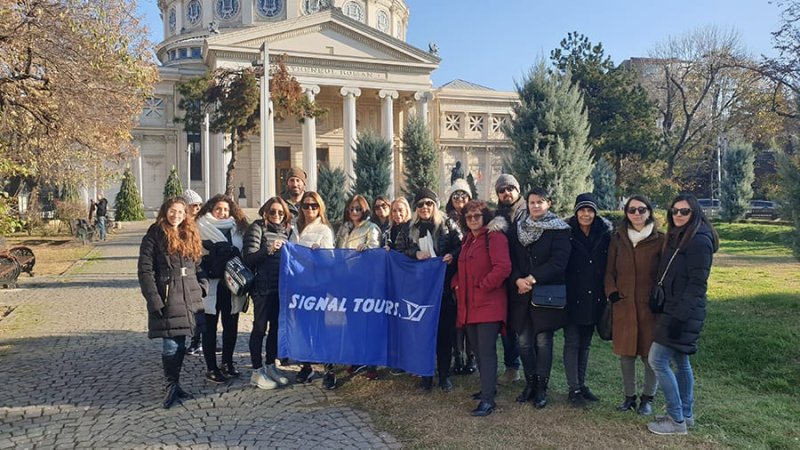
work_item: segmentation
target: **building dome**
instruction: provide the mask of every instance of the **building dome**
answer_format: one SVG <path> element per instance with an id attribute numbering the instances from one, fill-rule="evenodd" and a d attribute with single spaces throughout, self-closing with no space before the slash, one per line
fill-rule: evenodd
<path id="1" fill-rule="evenodd" d="M 405 41 L 409 15 L 409 10 L 404 0 L 158 0 L 163 22 L 163 31 L 164 39 L 157 49 L 158 58 L 164 65 L 191 65 L 201 63 L 203 40 L 211 34 L 226 33 L 231 31 L 299 18 L 332 7 L 340 8 L 345 15 L 401 40 Z"/>

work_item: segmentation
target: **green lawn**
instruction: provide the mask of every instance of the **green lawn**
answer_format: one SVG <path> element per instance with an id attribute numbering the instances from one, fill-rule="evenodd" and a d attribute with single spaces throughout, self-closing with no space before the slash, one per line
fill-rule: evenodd
<path id="1" fill-rule="evenodd" d="M 550 394 L 551 403 L 543 411 L 515 403 L 514 398 L 522 388 L 522 384 L 499 388 L 497 413 L 485 419 L 471 418 L 469 412 L 476 404 L 468 395 L 479 389 L 477 376 L 453 377 L 456 388 L 451 394 L 421 394 L 415 387 L 416 378 L 392 376 L 376 383 L 357 378 L 340 389 L 346 400 L 368 411 L 379 426 L 396 435 L 409 447 L 426 448 L 480 447 L 485 448 L 586 448 L 679 448 L 800 448 L 800 266 L 782 243 L 789 227 L 747 224 L 720 224 L 718 228 L 722 241 L 721 251 L 716 255 L 709 285 L 708 316 L 698 352 L 692 359 L 696 380 L 696 425 L 687 437 L 658 437 L 646 431 L 647 418 L 613 410 L 622 399 L 619 363 L 609 343 L 594 338 L 587 383 L 602 399 L 588 410 L 577 410 L 568 406 L 561 353 L 563 338 L 557 334 Z M 660 393 L 655 402 L 659 414 L 663 410 L 663 398 Z"/>

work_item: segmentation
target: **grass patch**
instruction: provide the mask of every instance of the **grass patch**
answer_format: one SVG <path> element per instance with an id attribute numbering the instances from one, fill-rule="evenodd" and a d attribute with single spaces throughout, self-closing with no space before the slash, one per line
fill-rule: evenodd
<path id="1" fill-rule="evenodd" d="M 22 245 L 32 249 L 36 258 L 36 263 L 34 267 L 34 273 L 37 275 L 61 275 L 76 261 L 86 256 L 94 249 L 94 245 L 84 245 L 70 237 L 36 237 L 32 238 L 28 237 L 15 237 L 7 239 L 7 246 L 10 247 Z M 21 274 L 20 279 L 27 277 L 27 274 Z"/>
<path id="2" fill-rule="evenodd" d="M 800 428 L 796 425 L 800 412 L 800 318 L 800 265 L 781 243 L 789 228 L 774 225 L 718 224 L 722 240 L 721 252 L 716 255 L 709 283 L 708 317 L 701 338 L 699 351 L 692 359 L 696 382 L 695 389 L 697 426 L 685 437 L 660 438 L 651 434 L 644 428 L 649 418 L 614 411 L 623 398 L 618 358 L 612 353 L 610 343 L 594 338 L 586 382 L 602 400 L 584 411 L 568 407 L 562 358 L 563 338 L 560 332 L 556 335 L 549 404 L 544 410 L 536 410 L 529 404 L 517 404 L 514 399 L 524 385 L 498 386 L 498 411 L 485 419 L 472 418 L 468 412 L 478 404 L 469 395 L 479 390 L 478 376 L 452 377 L 456 388 L 450 395 L 439 392 L 424 394 L 415 387 L 417 379 L 409 376 L 393 377 L 385 374 L 382 380 L 371 382 L 359 376 L 343 384 L 341 392 L 345 401 L 369 412 L 377 426 L 395 435 L 409 448 L 654 448 L 800 448 Z M 660 392 L 656 400 L 657 415 L 663 413 L 663 398 Z M 502 347 L 498 345 L 498 355 L 502 363 Z"/>

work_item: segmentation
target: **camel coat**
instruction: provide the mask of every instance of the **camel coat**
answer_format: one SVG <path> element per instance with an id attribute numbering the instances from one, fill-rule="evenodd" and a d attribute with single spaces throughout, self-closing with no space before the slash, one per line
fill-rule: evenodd
<path id="1" fill-rule="evenodd" d="M 612 343 L 614 353 L 621 356 L 647 356 L 652 343 L 656 317 L 649 309 L 649 294 L 656 280 L 665 235 L 655 228 L 649 237 L 644 239 L 634 248 L 628 236 L 626 227 L 622 226 L 612 234 L 608 252 L 608 259 L 604 283 L 606 296 L 618 291 L 620 299 L 613 307 Z"/>

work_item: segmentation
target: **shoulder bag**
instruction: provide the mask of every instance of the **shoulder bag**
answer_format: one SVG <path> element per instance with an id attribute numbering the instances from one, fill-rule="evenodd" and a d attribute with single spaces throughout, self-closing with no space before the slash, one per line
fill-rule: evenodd
<path id="1" fill-rule="evenodd" d="M 562 309 L 566 307 L 566 285 L 562 284 L 557 285 L 534 285 L 531 300 L 531 305 L 535 307 L 539 307 L 557 309 Z"/>
<path id="2" fill-rule="evenodd" d="M 229 260 L 225 266 L 224 277 L 226 285 L 235 296 L 244 296 L 249 290 L 255 278 L 253 272 L 243 264 L 242 260 L 237 256 Z"/>
<path id="3" fill-rule="evenodd" d="M 650 310 L 655 314 L 663 313 L 666 294 L 663 287 L 663 282 L 668 271 L 673 261 L 679 250 L 679 248 L 675 250 L 675 251 L 669 261 L 659 281 L 651 290 L 649 301 Z"/>
<path id="4" fill-rule="evenodd" d="M 613 303 L 607 300 L 606 303 L 601 314 L 600 318 L 596 324 L 596 329 L 599 337 L 603 340 L 608 341 L 612 339 L 613 319 Z"/>

